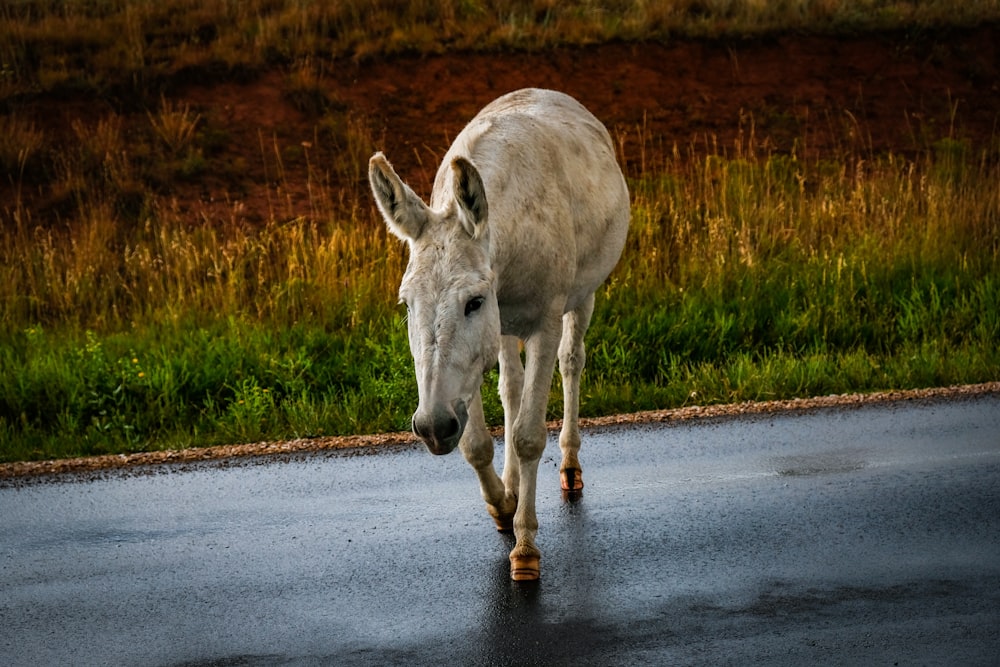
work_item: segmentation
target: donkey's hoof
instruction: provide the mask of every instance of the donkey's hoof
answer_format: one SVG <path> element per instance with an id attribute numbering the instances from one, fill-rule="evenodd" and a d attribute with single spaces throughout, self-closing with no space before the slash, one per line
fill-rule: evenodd
<path id="1" fill-rule="evenodd" d="M 534 581 L 539 579 L 540 575 L 540 556 L 528 555 L 515 556 L 513 553 L 510 557 L 511 567 L 511 578 L 515 581 Z"/>
<path id="2" fill-rule="evenodd" d="M 566 468 L 560 471 L 561 481 L 561 487 L 563 491 L 571 492 L 582 491 L 584 484 L 582 478 L 582 471 L 577 468 Z"/>

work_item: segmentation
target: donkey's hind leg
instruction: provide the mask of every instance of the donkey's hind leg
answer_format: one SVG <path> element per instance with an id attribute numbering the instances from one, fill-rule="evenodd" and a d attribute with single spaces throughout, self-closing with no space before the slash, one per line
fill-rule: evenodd
<path id="1" fill-rule="evenodd" d="M 584 341 L 584 336 L 588 328 L 594 309 L 594 297 L 592 293 L 587 300 L 576 309 L 564 314 L 562 334 L 558 353 L 560 374 L 562 378 L 564 397 L 564 418 L 559 440 L 562 453 L 562 462 L 560 468 L 561 488 L 572 498 L 583 490 L 582 470 L 578 457 L 581 441 L 578 422 L 579 416 L 580 382 L 586 359 Z"/>

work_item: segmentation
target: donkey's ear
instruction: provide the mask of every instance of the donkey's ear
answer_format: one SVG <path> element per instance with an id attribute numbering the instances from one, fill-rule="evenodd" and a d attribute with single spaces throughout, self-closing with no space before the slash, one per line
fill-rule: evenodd
<path id="1" fill-rule="evenodd" d="M 416 240 L 422 232 L 430 216 L 429 208 L 399 177 L 381 151 L 371 157 L 369 164 L 369 180 L 376 203 L 385 220 L 390 231 L 402 240 Z"/>
<path id="2" fill-rule="evenodd" d="M 462 224 L 471 237 L 477 238 L 485 227 L 488 216 L 488 204 L 484 185 L 479 172 L 472 162 L 463 157 L 455 157 L 452 162 L 455 198 L 461 215 Z"/>

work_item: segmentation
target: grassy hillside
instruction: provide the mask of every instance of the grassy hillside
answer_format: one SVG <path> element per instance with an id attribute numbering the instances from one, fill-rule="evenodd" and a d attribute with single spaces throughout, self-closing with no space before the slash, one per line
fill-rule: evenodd
<path id="1" fill-rule="evenodd" d="M 1000 3 L 890 2 L 542 2 L 310 3 L 281 0 L 165 2 L 8 2 L 0 10 L 0 166 L 5 176 L 0 225 L 0 462 L 407 428 L 416 395 L 403 318 L 394 298 L 406 253 L 374 213 L 362 174 L 376 141 L 364 119 L 340 112 L 314 76 L 339 60 L 468 49 L 538 49 L 597 41 L 753 35 L 779 30 L 833 33 L 889 27 L 917 31 L 997 19 Z M 990 381 L 1000 376 L 1000 137 L 965 137 L 950 127 L 930 123 L 916 129 L 906 152 L 874 152 L 861 140 L 819 155 L 763 150 L 761 144 L 668 146 L 639 127 L 620 140 L 633 198 L 633 222 L 623 260 L 598 296 L 581 404 L 584 415 L 722 402 Z M 276 67 L 287 73 L 285 94 L 300 109 L 319 104 L 311 140 L 283 146 L 258 131 L 253 151 L 267 178 L 248 183 L 246 158 L 225 154 L 235 131 L 170 93 L 177 81 L 252 78 Z M 213 178 L 246 190 L 238 201 L 192 201 Z M 59 108 L 69 92 L 80 115 L 58 125 L 27 109 Z M 501 422 L 494 375 L 483 385 L 489 418 Z M 253 198 L 256 217 L 236 215 Z M 549 413 L 561 414 L 557 384 Z M 293 160 L 306 166 L 294 174 L 284 167 Z M 861 126 L 849 113 L 837 122 Z"/>

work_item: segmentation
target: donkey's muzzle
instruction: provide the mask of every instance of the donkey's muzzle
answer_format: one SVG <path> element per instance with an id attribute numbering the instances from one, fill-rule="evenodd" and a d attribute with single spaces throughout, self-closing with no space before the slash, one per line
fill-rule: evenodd
<path id="1" fill-rule="evenodd" d="M 426 411 L 419 408 L 414 414 L 412 420 L 412 427 L 413 433 L 423 440 L 430 452 L 436 455 L 442 455 L 450 453 L 458 445 L 468 419 L 468 412 L 464 401 L 458 400 L 453 406 L 445 405 L 436 405 L 431 411 Z"/>

